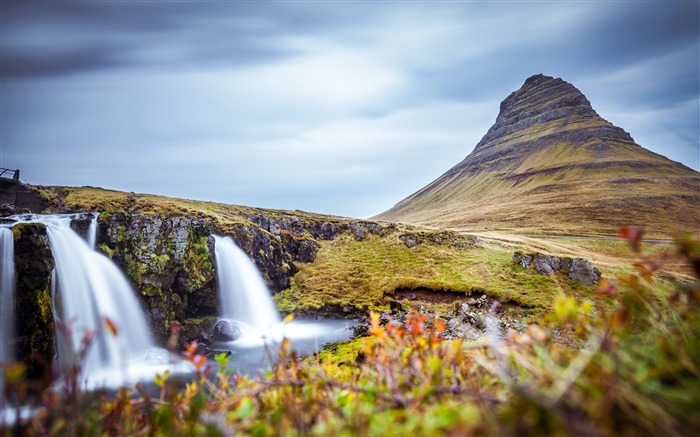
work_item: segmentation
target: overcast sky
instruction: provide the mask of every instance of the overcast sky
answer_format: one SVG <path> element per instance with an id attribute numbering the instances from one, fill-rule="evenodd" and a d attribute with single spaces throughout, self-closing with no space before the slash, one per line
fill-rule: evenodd
<path id="1" fill-rule="evenodd" d="M 90 186 L 246 205 L 365 217 L 381 212 L 438 177 L 469 154 L 496 119 L 500 102 L 536 72 L 565 79 L 581 90 L 601 116 L 628 131 L 640 145 L 697 170 L 700 166 L 699 1 L 649 1 L 333 2 L 311 1 L 244 2 L 224 1 L 2 1 L 0 135 L 2 154 L 0 167 L 21 168 L 23 179 L 32 184 Z"/>

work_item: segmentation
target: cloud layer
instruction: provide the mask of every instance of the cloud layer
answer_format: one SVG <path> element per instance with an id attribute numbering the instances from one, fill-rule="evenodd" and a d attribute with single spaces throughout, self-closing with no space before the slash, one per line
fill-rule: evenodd
<path id="1" fill-rule="evenodd" d="M 85 185 L 274 208 L 295 209 L 360 217 L 379 213 L 434 179 L 466 156 L 496 118 L 500 101 L 536 72 L 561 77 L 583 90 L 601 116 L 628 130 L 641 145 L 698 170 L 699 166 L 699 4 L 691 2 L 368 2 L 52 2 L 2 2 L 1 166 L 21 169 L 28 181 L 36 184 Z"/>

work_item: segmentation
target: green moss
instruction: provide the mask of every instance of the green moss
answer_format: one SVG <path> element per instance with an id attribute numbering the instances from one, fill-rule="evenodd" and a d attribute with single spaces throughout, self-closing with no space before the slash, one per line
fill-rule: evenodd
<path id="1" fill-rule="evenodd" d="M 115 251 L 106 244 L 103 243 L 98 246 L 101 251 L 108 257 L 111 259 L 113 258 L 114 254 Z"/>
<path id="2" fill-rule="evenodd" d="M 139 287 L 142 295 L 147 296 L 153 297 L 154 296 L 162 296 L 163 294 L 163 290 L 159 287 L 155 285 L 148 283 L 146 283 Z M 158 308 L 165 309 L 165 307 L 164 307 L 160 307 Z"/>
<path id="3" fill-rule="evenodd" d="M 168 254 L 164 253 L 159 255 L 152 253 L 148 257 L 152 260 L 149 264 L 149 270 L 154 271 L 159 275 L 165 274 L 168 266 L 170 262 L 170 258 Z M 148 249 L 143 249 L 145 252 Z"/>
<path id="4" fill-rule="evenodd" d="M 189 236 L 189 242 L 183 264 L 183 270 L 186 274 L 187 281 L 186 288 L 186 292 L 192 292 L 202 287 L 213 278 L 214 273 L 214 269 L 207 244 L 208 239 L 208 235 L 197 235 L 190 227 Z"/>
<path id="5" fill-rule="evenodd" d="M 126 229 L 126 225 L 120 224 L 117 228 L 117 241 L 120 243 L 124 241 L 128 238 L 128 234 Z"/>
<path id="6" fill-rule="evenodd" d="M 348 342 L 336 343 L 327 346 L 321 351 L 314 355 L 307 358 L 307 362 L 318 364 L 327 374 L 330 378 L 341 381 L 349 381 L 354 372 L 357 367 L 358 358 L 367 338 L 358 338 Z"/>

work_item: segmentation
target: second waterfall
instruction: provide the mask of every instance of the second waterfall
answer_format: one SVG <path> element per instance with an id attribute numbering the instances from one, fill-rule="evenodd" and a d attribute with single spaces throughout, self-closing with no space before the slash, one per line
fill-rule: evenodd
<path id="1" fill-rule="evenodd" d="M 245 323 L 257 334 L 265 334 L 280 323 L 280 317 L 274 306 L 267 287 L 255 265 L 244 251 L 235 244 L 232 238 L 215 235 L 215 249 L 218 285 L 221 302 L 221 317 L 227 319 Z"/>

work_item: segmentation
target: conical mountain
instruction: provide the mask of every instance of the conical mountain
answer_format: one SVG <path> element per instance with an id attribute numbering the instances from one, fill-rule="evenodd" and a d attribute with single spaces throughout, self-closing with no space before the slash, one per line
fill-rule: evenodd
<path id="1" fill-rule="evenodd" d="M 503 100 L 495 123 L 466 158 L 430 184 L 374 218 L 384 220 L 463 230 L 504 230 L 539 233 L 595 235 L 615 234 L 620 226 L 641 225 L 647 227 L 647 235 L 668 236 L 680 230 L 700 230 L 700 173 L 641 147 L 628 133 L 599 116 L 586 98 L 577 88 L 561 79 L 540 75 L 529 77 L 522 87 Z"/>

